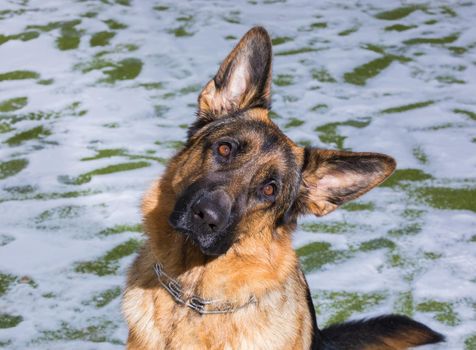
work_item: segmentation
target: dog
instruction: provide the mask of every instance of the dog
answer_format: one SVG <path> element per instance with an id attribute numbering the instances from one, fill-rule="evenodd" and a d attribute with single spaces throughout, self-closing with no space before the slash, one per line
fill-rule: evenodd
<path id="1" fill-rule="evenodd" d="M 272 48 L 270 37 L 263 27 L 253 27 L 240 41 L 223 62 L 214 78 L 207 83 L 199 95 L 196 121 L 190 126 L 185 146 L 170 161 L 161 179 L 154 183 L 143 199 L 143 226 L 148 239 L 130 269 L 123 299 L 123 310 L 129 329 L 127 349 L 245 349 L 394 350 L 443 341 L 444 336 L 405 316 L 389 315 L 331 326 L 322 330 L 318 328 L 310 291 L 291 243 L 298 217 L 303 214 L 326 215 L 344 203 L 360 196 L 381 183 L 393 173 L 397 163 L 390 156 L 376 153 L 358 153 L 297 146 L 269 119 L 271 82 Z"/>

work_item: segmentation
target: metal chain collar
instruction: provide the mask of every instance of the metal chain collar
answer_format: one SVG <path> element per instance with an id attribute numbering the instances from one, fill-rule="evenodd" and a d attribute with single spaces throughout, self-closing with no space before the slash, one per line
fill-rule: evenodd
<path id="1" fill-rule="evenodd" d="M 186 298 L 180 283 L 166 274 L 161 263 L 155 263 L 154 270 L 161 285 L 173 298 L 177 303 L 185 306 L 193 310 L 202 315 L 207 314 L 219 314 L 232 313 L 253 303 L 256 303 L 256 299 L 253 295 L 245 304 L 238 306 L 226 301 L 223 302 L 219 300 L 207 300 L 194 295 Z"/>

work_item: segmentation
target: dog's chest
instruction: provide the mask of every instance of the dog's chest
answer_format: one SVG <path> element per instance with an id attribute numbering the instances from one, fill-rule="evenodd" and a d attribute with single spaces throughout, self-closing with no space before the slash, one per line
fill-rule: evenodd
<path id="1" fill-rule="evenodd" d="M 305 349 L 309 347 L 310 339 L 304 339 L 304 334 L 310 334 L 306 329 L 308 322 L 306 310 L 300 310 L 300 304 L 293 294 L 282 291 L 269 293 L 256 304 L 251 304 L 239 310 L 230 313 L 201 315 L 196 312 L 176 303 L 164 290 L 146 290 L 137 288 L 128 290 L 124 297 L 124 310 L 132 333 L 138 336 L 129 338 L 130 349 L 136 349 L 132 344 L 136 343 L 137 349 L 165 349 L 169 350 L 182 349 L 289 349 Z"/>

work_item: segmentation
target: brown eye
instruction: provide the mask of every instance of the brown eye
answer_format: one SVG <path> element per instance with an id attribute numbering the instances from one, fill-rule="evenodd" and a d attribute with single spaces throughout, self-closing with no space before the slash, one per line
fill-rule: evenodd
<path id="1" fill-rule="evenodd" d="M 227 143 L 223 143 L 219 145 L 217 149 L 218 154 L 223 157 L 227 157 L 230 155 L 231 151 L 231 145 Z"/>
<path id="2" fill-rule="evenodd" d="M 269 185 L 265 185 L 262 189 L 262 193 L 266 196 L 270 197 L 274 195 L 275 191 L 275 185 L 271 184 L 267 184 Z"/>

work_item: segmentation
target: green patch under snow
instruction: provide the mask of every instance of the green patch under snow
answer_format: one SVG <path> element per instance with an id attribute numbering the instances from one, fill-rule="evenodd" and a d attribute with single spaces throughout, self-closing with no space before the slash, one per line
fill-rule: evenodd
<path id="1" fill-rule="evenodd" d="M 316 68 L 312 69 L 311 74 L 312 74 L 312 78 L 319 81 L 319 82 L 328 83 L 336 83 L 336 79 L 323 67 L 319 68 Z"/>
<path id="2" fill-rule="evenodd" d="M 381 113 L 384 114 L 399 113 L 407 111 L 426 107 L 434 104 L 436 102 L 432 100 L 428 100 L 428 101 L 419 102 L 400 106 L 396 107 L 393 107 L 382 110 Z"/>
<path id="3" fill-rule="evenodd" d="M 0 81 L 19 80 L 34 79 L 38 79 L 40 76 L 37 72 L 25 70 L 17 70 L 15 71 L 11 71 L 3 73 L 0 73 Z"/>
<path id="4" fill-rule="evenodd" d="M 310 25 L 310 29 L 322 29 L 327 28 L 327 23 L 325 22 L 316 22 L 311 24 Z"/>
<path id="5" fill-rule="evenodd" d="M 101 31 L 103 32 L 98 32 L 93 35 L 90 40 L 90 44 L 92 47 L 99 46 L 104 46 L 109 45 L 111 39 L 115 36 L 115 32 L 105 31 Z"/>
<path id="6" fill-rule="evenodd" d="M 475 121 L 476 121 L 476 112 L 473 112 L 468 110 L 460 109 L 454 109 L 453 112 L 455 113 L 464 115 Z"/>
<path id="7" fill-rule="evenodd" d="M 160 163 L 165 164 L 167 160 L 163 158 L 147 155 L 136 154 L 132 154 L 128 153 L 125 149 L 101 149 L 96 151 L 96 155 L 90 157 L 86 157 L 79 159 L 82 161 L 88 161 L 101 159 L 115 157 L 125 157 L 132 160 L 152 160 Z"/>
<path id="8" fill-rule="evenodd" d="M 330 315 L 324 323 L 321 322 L 322 326 L 327 326 L 345 321 L 355 314 L 361 313 L 378 305 L 384 301 L 387 296 L 383 293 L 362 293 L 338 291 L 319 291 L 318 293 L 313 295 L 315 308 L 318 315 Z"/>
<path id="9" fill-rule="evenodd" d="M 317 49 L 310 47 L 303 47 L 303 48 L 280 51 L 275 53 L 275 56 L 284 56 L 295 55 L 299 54 L 312 52 L 317 51 Z"/>
<path id="10" fill-rule="evenodd" d="M 415 25 L 411 25 L 397 24 L 393 24 L 395 25 L 388 26 L 383 29 L 386 31 L 396 31 L 400 32 L 409 30 L 418 27 Z"/>
<path id="11" fill-rule="evenodd" d="M 11 40 L 14 40 L 27 41 L 35 39 L 39 37 L 40 33 L 36 31 L 28 31 L 22 33 L 10 35 L 4 35 L 0 34 L 0 45 L 1 45 Z"/>
<path id="12" fill-rule="evenodd" d="M 286 123 L 284 127 L 287 128 L 298 127 L 304 124 L 304 121 L 300 119 L 293 117 Z"/>
<path id="13" fill-rule="evenodd" d="M 323 114 L 329 111 L 329 106 L 326 104 L 320 103 L 315 105 L 310 108 L 310 111 L 315 112 L 317 112 Z"/>
<path id="14" fill-rule="evenodd" d="M 304 223 L 299 226 L 306 232 L 327 233 L 341 233 L 348 232 L 357 227 L 355 224 L 351 224 L 346 222 L 338 221 L 333 222 L 316 222 Z"/>
<path id="15" fill-rule="evenodd" d="M 161 11 L 167 11 L 169 8 L 169 6 L 163 5 L 158 5 L 153 7 L 154 9 L 155 10 L 163 12 Z"/>
<path id="16" fill-rule="evenodd" d="M 344 204 L 341 208 L 348 211 L 364 211 L 362 210 L 374 211 L 375 207 L 375 204 L 371 202 L 351 202 Z"/>
<path id="17" fill-rule="evenodd" d="M 169 29 L 169 33 L 179 38 L 182 37 L 189 37 L 194 35 L 194 32 L 188 31 L 184 26 L 180 26 L 180 27 L 170 30 Z"/>
<path id="18" fill-rule="evenodd" d="M 392 229 L 388 231 L 388 235 L 396 237 L 402 236 L 413 235 L 417 234 L 421 231 L 422 227 L 423 226 L 419 223 L 410 223 L 396 229 Z"/>
<path id="19" fill-rule="evenodd" d="M 185 143 L 186 142 L 178 140 L 174 140 L 172 141 L 155 141 L 154 144 L 170 149 L 176 149 L 176 150 L 180 149 L 184 147 Z"/>
<path id="20" fill-rule="evenodd" d="M 120 296 L 122 291 L 120 287 L 115 287 L 106 290 L 98 294 L 94 295 L 92 299 L 92 302 L 98 309 L 107 305 L 112 301 Z"/>
<path id="21" fill-rule="evenodd" d="M 377 13 L 375 16 L 377 19 L 386 20 L 399 20 L 408 16 L 414 12 L 418 10 L 422 10 L 426 8 L 425 7 L 421 5 L 406 5 L 408 6 L 403 6 L 390 10 Z"/>
<path id="22" fill-rule="evenodd" d="M 4 246 L 14 241 L 16 239 L 12 236 L 3 234 L 0 234 L 0 247 Z"/>
<path id="23" fill-rule="evenodd" d="M 439 82 L 447 84 L 465 84 L 466 82 L 464 80 L 453 77 L 455 76 L 447 75 L 440 75 L 442 76 L 437 76 L 436 79 Z"/>
<path id="24" fill-rule="evenodd" d="M 60 29 L 66 27 L 73 27 L 81 23 L 81 20 L 77 19 L 79 20 L 63 21 L 49 22 L 48 24 L 44 25 L 29 25 L 28 24 L 27 29 L 38 30 L 44 32 L 49 32 L 53 30 Z"/>
<path id="25" fill-rule="evenodd" d="M 385 55 L 369 62 L 364 64 L 357 67 L 352 71 L 344 74 L 344 80 L 348 83 L 361 86 L 365 85 L 368 79 L 372 78 L 378 75 L 385 69 L 390 66 L 391 63 L 395 61 L 403 62 L 407 62 L 410 60 L 404 57 L 389 55 Z"/>
<path id="26" fill-rule="evenodd" d="M 424 37 L 405 40 L 403 43 L 407 45 L 428 44 L 449 44 L 454 42 L 459 38 L 459 34 L 454 34 L 443 37 L 433 38 L 428 38 Z"/>
<path id="27" fill-rule="evenodd" d="M 358 31 L 359 27 L 352 27 L 354 28 L 350 28 L 342 31 L 337 34 L 340 36 L 347 36 Z"/>
<path id="28" fill-rule="evenodd" d="M 116 156 L 124 156 L 127 152 L 123 149 L 101 149 L 103 150 L 98 150 L 96 155 L 91 157 L 86 157 L 79 159 L 82 161 L 87 161 L 100 159 L 104 158 L 108 158 Z"/>
<path id="29" fill-rule="evenodd" d="M 319 126 L 314 130 L 318 132 L 320 141 L 327 144 L 331 144 L 340 149 L 344 149 L 344 142 L 347 136 L 343 136 L 338 133 L 338 127 L 343 126 L 349 126 L 357 128 L 364 128 L 370 124 L 370 119 L 366 120 L 350 120 L 342 122 L 334 122 Z"/>
<path id="30" fill-rule="evenodd" d="M 448 49 L 449 50 L 454 54 L 457 55 L 461 55 L 465 54 L 468 50 L 469 49 L 464 47 L 458 46 L 449 46 Z"/>
<path id="31" fill-rule="evenodd" d="M 104 21 L 104 23 L 110 28 L 108 29 L 114 30 L 118 30 L 127 28 L 127 25 L 124 24 L 116 20 L 112 19 L 109 19 Z"/>
<path id="32" fill-rule="evenodd" d="M 18 98 L 13 98 L 6 100 L 0 102 L 0 112 L 10 112 L 18 110 L 26 106 L 28 102 L 28 98 L 26 97 L 16 97 Z"/>
<path id="33" fill-rule="evenodd" d="M 14 176 L 24 169 L 25 169 L 28 164 L 28 160 L 26 159 L 15 159 L 8 161 L 4 162 L 0 162 L 0 180 L 2 180 L 8 177 Z"/>
<path id="34" fill-rule="evenodd" d="M 17 277 L 10 274 L 1 273 L 0 271 L 0 296 L 4 295 L 8 290 L 11 285 L 17 280 Z"/>
<path id="35" fill-rule="evenodd" d="M 72 184 L 79 185 L 90 182 L 94 176 L 111 174 L 114 173 L 134 170 L 150 166 L 150 163 L 143 161 L 138 162 L 133 162 L 116 164 L 112 165 L 102 168 L 98 169 L 82 174 L 75 178 L 61 177 L 59 179 L 60 181 L 68 184 Z"/>
<path id="36" fill-rule="evenodd" d="M 46 222 L 44 221 L 55 219 L 69 219 L 77 217 L 84 211 L 84 207 L 76 205 L 65 205 L 46 210 L 39 214 L 34 220 L 38 223 Z"/>
<path id="37" fill-rule="evenodd" d="M 423 201 L 434 208 L 441 209 L 464 210 L 468 210 L 476 213 L 476 188 L 458 188 L 436 187 L 423 187 L 414 190 L 413 195 L 418 199 Z"/>
<path id="38" fill-rule="evenodd" d="M 273 83 L 278 86 L 285 86 L 292 85 L 294 82 L 293 76 L 288 74 L 279 74 L 273 79 Z"/>
<path id="39" fill-rule="evenodd" d="M 415 182 L 429 180 L 434 178 L 431 175 L 426 173 L 422 170 L 418 169 L 398 169 L 384 182 L 379 186 L 388 187 L 392 187 L 403 184 L 407 182 Z"/>
<path id="40" fill-rule="evenodd" d="M 76 265 L 75 270 L 76 272 L 85 273 L 92 273 L 101 276 L 107 275 L 114 274 L 118 271 L 119 267 L 119 260 L 125 257 L 135 253 L 139 248 L 141 246 L 141 242 L 135 239 L 131 239 L 117 246 L 108 252 L 103 256 L 93 261 L 81 262 Z"/>
<path id="41" fill-rule="evenodd" d="M 51 135 L 51 131 L 47 129 L 42 126 L 38 126 L 16 134 L 5 141 L 5 143 L 9 145 L 10 146 L 16 146 L 21 144 L 24 142 L 36 139 L 38 139 Z"/>
<path id="42" fill-rule="evenodd" d="M 349 257 L 350 252 L 345 250 L 336 250 L 332 249 L 331 244 L 326 242 L 313 242 L 297 249 L 296 251 L 301 260 L 302 266 L 305 273 L 309 272 L 320 268 L 327 264 L 335 263 L 343 260 Z"/>
<path id="43" fill-rule="evenodd" d="M 282 37 L 276 37 L 272 39 L 272 45 L 275 46 L 281 45 L 288 42 L 293 41 L 293 38 L 285 36 L 280 36 Z"/>
<path id="44" fill-rule="evenodd" d="M 430 260 L 435 260 L 440 259 L 443 255 L 441 253 L 429 252 L 424 252 L 425 259 L 426 258 Z"/>
<path id="45" fill-rule="evenodd" d="M 80 43 L 81 33 L 76 27 L 80 22 L 80 19 L 76 21 L 63 22 L 60 27 L 60 36 L 56 40 L 56 44 L 58 49 L 63 51 L 77 49 Z"/>
<path id="46" fill-rule="evenodd" d="M 110 235 L 118 234 L 126 232 L 142 232 L 142 226 L 141 224 L 137 224 L 135 225 L 117 225 L 113 227 L 107 228 L 99 232 L 99 235 L 109 236 Z"/>
<path id="47" fill-rule="evenodd" d="M 467 338 L 466 339 L 464 343 L 465 347 L 464 349 L 467 350 L 476 350 L 476 334 L 474 334 Z"/>
<path id="48" fill-rule="evenodd" d="M 164 88 L 164 84 L 161 82 L 152 82 L 150 83 L 142 83 L 138 85 L 148 90 L 159 90 Z"/>
<path id="49" fill-rule="evenodd" d="M 400 292 L 395 302 L 394 308 L 394 312 L 398 314 L 402 314 L 407 316 L 412 317 L 414 313 L 415 305 L 412 292 L 411 291 L 408 291 L 404 292 Z"/>
<path id="50" fill-rule="evenodd" d="M 40 343 L 46 341 L 69 340 L 82 340 L 97 343 L 102 343 L 110 340 L 110 333 L 118 327 L 111 321 L 103 321 L 99 323 L 97 322 L 89 321 L 90 324 L 95 323 L 81 328 L 75 328 L 63 321 L 60 328 L 56 330 L 43 331 L 42 336 L 34 341 Z"/>
<path id="51" fill-rule="evenodd" d="M 16 327 L 19 323 L 23 321 L 23 317 L 19 315 L 12 315 L 4 313 L 0 313 L 0 329 Z"/>
<path id="52" fill-rule="evenodd" d="M 81 197 L 96 194 L 101 192 L 97 190 L 70 191 L 64 192 L 57 192 L 35 193 L 30 193 L 18 191 L 14 191 L 9 191 L 14 195 L 10 198 L 0 198 L 0 202 L 11 200 L 43 200 L 64 199 L 68 199 Z"/>
<path id="53" fill-rule="evenodd" d="M 454 310 L 453 304 L 446 302 L 441 302 L 432 300 L 428 300 L 428 301 L 421 303 L 416 306 L 416 310 L 427 313 L 432 313 L 435 319 L 449 326 L 455 326 L 460 323 L 460 319 L 458 315 Z"/>
<path id="54" fill-rule="evenodd" d="M 421 146 L 416 146 L 418 147 L 413 148 L 412 152 L 415 158 L 422 164 L 427 164 L 428 162 L 428 157 L 426 153 L 423 150 Z"/>
<path id="55" fill-rule="evenodd" d="M 107 76 L 99 81 L 101 82 L 113 83 L 124 80 L 131 80 L 136 78 L 140 73 L 142 69 L 143 63 L 140 59 L 134 58 L 128 58 L 115 62 L 101 58 L 97 58 L 89 62 L 84 64 L 80 64 L 75 67 L 78 68 L 84 73 L 87 73 L 96 70 L 101 70 Z"/>
<path id="56" fill-rule="evenodd" d="M 364 251 L 370 251 L 385 248 L 392 250 L 396 247 L 395 243 L 389 239 L 385 238 L 379 238 L 371 240 L 361 243 L 359 247 L 359 250 Z"/>
<path id="57" fill-rule="evenodd" d="M 134 58 L 128 58 L 120 61 L 114 64 L 108 69 L 103 72 L 109 77 L 101 80 L 108 83 L 113 83 L 117 81 L 135 79 L 140 73 L 142 69 L 143 63 L 140 59 Z"/>

